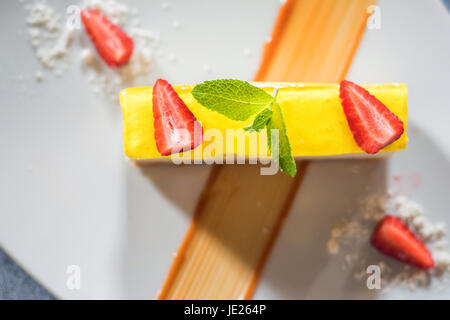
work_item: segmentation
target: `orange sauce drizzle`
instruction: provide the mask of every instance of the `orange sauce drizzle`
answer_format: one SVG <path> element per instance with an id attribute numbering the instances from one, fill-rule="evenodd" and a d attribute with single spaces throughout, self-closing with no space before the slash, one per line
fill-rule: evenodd
<path id="1" fill-rule="evenodd" d="M 308 165 L 307 161 L 297 162 L 298 175 L 293 179 L 282 173 L 272 176 L 260 176 L 258 166 L 228 165 L 214 167 L 197 205 L 193 220 L 180 246 L 157 299 L 251 299 L 256 288 L 263 269 L 300 185 Z M 274 27 L 271 41 L 265 44 L 261 64 L 255 76 L 255 81 L 337 82 L 343 79 L 349 67 L 363 33 L 367 17 L 367 7 L 374 4 L 376 0 L 287 0 L 280 8 Z"/>

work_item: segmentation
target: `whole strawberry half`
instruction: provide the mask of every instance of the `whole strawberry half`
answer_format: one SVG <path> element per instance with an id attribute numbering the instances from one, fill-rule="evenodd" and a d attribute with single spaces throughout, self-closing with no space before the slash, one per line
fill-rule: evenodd
<path id="1" fill-rule="evenodd" d="M 425 246 L 408 228 L 399 218 L 390 215 L 386 215 L 377 226 L 372 236 L 371 241 L 372 245 L 384 254 L 421 269 L 429 269 L 434 267 L 434 262 L 431 254 Z"/>
<path id="2" fill-rule="evenodd" d="M 202 143 L 203 130 L 201 125 L 196 119 L 192 112 L 188 109 L 186 105 L 173 88 L 166 80 L 158 79 L 153 88 L 153 103 L 154 131 L 157 148 L 161 155 L 166 156 L 171 154 L 189 150 L 194 148 Z"/>
<path id="3" fill-rule="evenodd" d="M 112 67 L 117 67 L 126 63 L 131 56 L 134 48 L 134 42 L 125 32 L 112 22 L 98 10 L 86 9 L 81 10 L 81 17 L 87 32 L 91 38 L 99 54 L 105 62 L 107 64 Z"/>
<path id="4" fill-rule="evenodd" d="M 344 112 L 351 131 L 357 144 L 366 152 L 370 154 L 375 154 L 384 147 L 390 144 L 399 138 L 404 131 L 404 127 L 403 122 L 380 101 L 365 89 L 352 82 L 344 80 L 340 85 L 340 95 Z"/>

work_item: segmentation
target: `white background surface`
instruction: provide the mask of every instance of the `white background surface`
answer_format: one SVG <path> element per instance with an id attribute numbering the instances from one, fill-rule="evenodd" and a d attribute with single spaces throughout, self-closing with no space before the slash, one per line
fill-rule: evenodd
<path id="1" fill-rule="evenodd" d="M 2 115 L 0 119 L 0 244 L 28 271 L 60 298 L 154 298 L 187 227 L 198 195 L 210 169 L 204 166 L 177 167 L 163 166 L 139 169 L 130 164 L 123 155 L 121 136 L 121 114 L 119 106 L 92 92 L 78 60 L 78 44 L 84 36 L 80 31 L 74 42 L 69 71 L 61 79 L 50 76 L 40 85 L 33 76 L 40 67 L 25 36 L 25 12 L 16 0 L 0 2 L 1 41 L 4 45 L 0 53 L 0 87 Z M 450 143 L 448 98 L 450 66 L 450 18 L 441 2 L 424 0 L 381 1 L 381 30 L 367 30 L 347 78 L 360 82 L 406 82 L 409 87 L 409 149 L 396 155 L 389 162 L 339 161 L 316 162 L 312 164 L 266 267 L 255 298 L 450 298 L 450 288 L 438 290 L 428 288 L 412 291 L 402 288 L 385 291 L 370 291 L 342 269 L 342 258 L 327 255 L 326 244 L 331 228 L 358 199 L 392 185 L 392 174 L 421 175 L 421 187 L 401 190 L 425 206 L 427 215 L 432 221 L 443 220 L 450 226 L 450 206 L 447 199 L 450 188 Z M 270 33 L 279 1 L 172 1 L 168 10 L 162 10 L 159 1 L 130 1 L 131 6 L 138 8 L 144 27 L 161 31 L 161 48 L 178 56 L 173 64 L 164 57 L 154 58 L 154 72 L 140 83 L 151 85 L 158 76 L 177 84 L 197 82 L 210 78 L 232 77 L 250 80 L 258 65 L 263 41 Z M 66 267 L 73 264 L 80 265 L 82 273 L 82 287 L 78 292 L 66 288 Z M 62 14 L 72 1 L 50 1 Z M 173 19 L 182 22 L 179 30 L 172 27 Z M 369 248 L 364 249 L 376 259 L 380 256 Z M 213 70 L 208 74 L 202 70 L 205 63 Z M 248 57 L 244 55 L 245 47 L 253 53 Z"/>

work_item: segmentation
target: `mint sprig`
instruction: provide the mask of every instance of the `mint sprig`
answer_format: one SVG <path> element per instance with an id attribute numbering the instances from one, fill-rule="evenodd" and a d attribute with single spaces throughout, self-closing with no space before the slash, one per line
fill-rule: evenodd
<path id="1" fill-rule="evenodd" d="M 286 127 L 283 115 L 279 104 L 275 102 L 272 107 L 272 116 L 267 125 L 268 145 L 275 163 L 277 163 L 282 170 L 292 177 L 296 176 L 296 165 L 295 161 L 293 157 L 292 151 L 287 133 Z M 279 144 L 273 148 L 271 139 L 272 135 L 272 132 L 277 132 L 273 130 L 278 130 L 278 134 Z"/>
<path id="2" fill-rule="evenodd" d="M 263 90 L 254 86 L 244 81 L 229 79 L 223 79 L 221 80 L 207 81 L 195 86 L 192 92 L 195 99 L 202 105 L 207 108 L 218 112 L 233 120 L 244 121 L 248 119 L 252 116 L 260 112 L 273 102 L 274 98 Z"/>
<path id="3" fill-rule="evenodd" d="M 268 108 L 260 112 L 255 118 L 252 124 L 248 126 L 243 128 L 246 131 L 252 132 L 255 131 L 259 132 L 265 128 L 267 124 L 270 120 L 272 116 L 272 111 Z"/>
<path id="4" fill-rule="evenodd" d="M 257 115 L 251 125 L 242 129 L 248 131 L 260 131 L 267 127 L 268 145 L 272 157 L 282 170 L 292 177 L 296 176 L 296 164 L 294 159 L 281 109 L 275 98 L 262 89 L 252 85 L 245 81 L 230 79 L 223 79 L 219 80 L 207 81 L 195 86 L 192 91 L 194 98 L 204 107 L 222 114 L 227 117 L 233 120 L 244 121 L 255 115 Z M 279 144 L 272 146 L 272 134 L 278 134 L 278 138 Z"/>

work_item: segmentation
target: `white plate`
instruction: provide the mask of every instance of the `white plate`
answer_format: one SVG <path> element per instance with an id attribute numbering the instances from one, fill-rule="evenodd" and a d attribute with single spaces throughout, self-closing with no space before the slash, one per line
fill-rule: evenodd
<path id="1" fill-rule="evenodd" d="M 121 139 L 121 114 L 119 106 L 91 92 L 89 85 L 77 59 L 81 34 L 76 37 L 68 73 L 61 78 L 50 77 L 42 84 L 35 83 L 34 74 L 40 67 L 25 37 L 24 12 L 18 1 L 1 1 L 0 6 L 0 22 L 3 47 L 0 53 L 0 89 L 3 111 L 0 120 L 1 173 L 0 194 L 0 243 L 23 267 L 60 298 L 153 298 L 161 285 L 174 253 L 189 223 L 195 202 L 209 171 L 209 167 L 197 166 L 178 168 L 158 166 L 141 170 L 130 164 L 123 155 Z M 407 151 L 398 154 L 389 162 L 330 161 L 314 163 L 308 174 L 265 270 L 255 298 L 398 298 L 450 298 L 450 291 L 394 289 L 388 292 L 370 292 L 340 269 L 339 260 L 327 255 L 326 244 L 330 229 L 349 205 L 349 199 L 362 196 L 361 187 L 368 184 L 368 191 L 383 187 L 384 182 L 390 182 L 392 174 L 421 175 L 422 183 L 419 188 L 408 191 L 412 197 L 423 204 L 430 219 L 450 222 L 447 197 L 450 181 L 449 159 L 450 155 L 448 92 L 450 68 L 450 22 L 448 14 L 440 1 L 403 1 L 380 1 L 382 29 L 366 31 L 348 77 L 359 82 L 406 82 L 409 87 L 410 134 L 411 142 Z M 258 65 L 262 43 L 271 30 L 280 1 L 191 1 L 171 0 L 169 9 L 164 11 L 158 1 L 129 1 L 139 9 L 143 26 L 161 31 L 161 47 L 166 53 L 173 52 L 178 58 L 173 64 L 166 56 L 155 58 L 155 71 L 143 83 L 151 85 L 158 76 L 175 83 L 191 83 L 207 79 L 229 77 L 251 79 Z M 68 290 L 66 269 L 70 264 L 81 267 L 81 290 Z M 50 1 L 62 13 L 74 1 Z M 353 165 L 360 166 L 362 174 L 356 175 L 348 169 Z M 172 28 L 173 19 L 182 22 L 179 30 Z M 210 74 L 203 71 L 204 63 L 211 66 Z M 251 56 L 244 55 L 245 49 L 250 49 Z"/>

